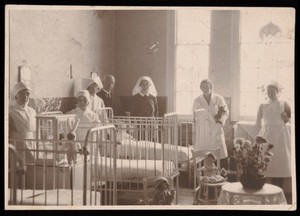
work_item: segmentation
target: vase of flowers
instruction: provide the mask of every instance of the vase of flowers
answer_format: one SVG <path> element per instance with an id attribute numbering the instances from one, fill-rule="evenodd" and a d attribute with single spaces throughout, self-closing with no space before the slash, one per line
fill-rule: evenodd
<path id="1" fill-rule="evenodd" d="M 236 138 L 234 141 L 234 152 L 238 167 L 241 175 L 239 179 L 241 183 L 245 189 L 260 189 L 264 186 L 266 179 L 263 173 L 267 168 L 273 154 L 270 150 L 273 148 L 273 144 L 268 143 L 267 139 L 261 136 L 257 136 L 252 144 L 250 141 L 243 138 Z"/>

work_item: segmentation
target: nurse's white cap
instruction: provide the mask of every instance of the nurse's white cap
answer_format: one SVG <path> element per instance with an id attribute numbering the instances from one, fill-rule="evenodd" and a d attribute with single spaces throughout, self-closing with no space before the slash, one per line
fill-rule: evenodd
<path id="1" fill-rule="evenodd" d="M 14 98 L 15 98 L 17 94 L 21 91 L 25 89 L 31 90 L 30 85 L 26 83 L 22 82 L 18 82 L 17 85 L 16 83 L 11 93 L 13 97 Z"/>
<path id="2" fill-rule="evenodd" d="M 268 82 L 267 82 L 265 86 L 268 87 L 268 86 L 273 87 L 275 87 L 279 92 L 281 90 L 281 86 L 280 85 L 277 81 L 272 80 Z"/>
<path id="3" fill-rule="evenodd" d="M 76 99 L 77 98 L 81 96 L 84 96 L 89 102 L 90 98 L 90 95 L 88 91 L 86 90 L 79 90 L 76 95 Z"/>
<path id="4" fill-rule="evenodd" d="M 102 89 L 103 87 L 103 85 L 99 77 L 98 76 L 96 77 L 85 79 L 83 80 L 84 84 L 84 89 L 87 89 L 91 84 L 96 83 L 98 85 L 99 89 Z"/>

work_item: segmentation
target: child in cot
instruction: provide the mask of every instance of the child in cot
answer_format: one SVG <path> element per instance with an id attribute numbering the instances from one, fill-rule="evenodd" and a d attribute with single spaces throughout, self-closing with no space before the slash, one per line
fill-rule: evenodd
<path id="1" fill-rule="evenodd" d="M 226 179 L 221 175 L 225 175 L 226 173 L 225 169 L 223 167 L 221 170 L 215 165 L 216 157 L 213 153 L 209 152 L 207 152 L 204 159 L 204 166 L 197 170 L 200 172 L 203 172 L 203 176 L 200 177 L 201 182 L 206 183 L 217 183 L 226 181 Z"/>

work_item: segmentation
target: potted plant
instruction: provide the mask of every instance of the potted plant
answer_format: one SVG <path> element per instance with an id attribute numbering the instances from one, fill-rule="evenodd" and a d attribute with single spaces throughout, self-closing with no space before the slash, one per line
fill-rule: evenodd
<path id="1" fill-rule="evenodd" d="M 238 138 L 234 139 L 234 156 L 237 162 L 238 169 L 240 172 L 240 181 L 244 188 L 249 189 L 261 189 L 265 183 L 266 179 L 263 173 L 267 168 L 273 154 L 270 150 L 273 148 L 273 144 L 268 143 L 267 139 L 261 136 L 256 136 L 255 140 L 252 144 L 250 141 L 243 138 Z"/>

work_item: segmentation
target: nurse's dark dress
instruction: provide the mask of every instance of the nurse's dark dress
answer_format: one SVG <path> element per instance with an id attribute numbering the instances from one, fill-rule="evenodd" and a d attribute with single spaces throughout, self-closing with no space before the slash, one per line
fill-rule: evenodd
<path id="1" fill-rule="evenodd" d="M 112 99 L 113 101 L 112 96 L 112 95 L 103 89 L 101 89 L 97 94 L 97 96 L 101 98 L 103 100 L 105 107 L 110 107 L 112 108 L 113 106 Z"/>
<path id="2" fill-rule="evenodd" d="M 132 104 L 131 115 L 131 116 L 144 117 L 156 117 L 158 116 L 158 105 L 156 97 L 150 94 L 147 96 L 148 95 L 143 95 L 139 93 L 133 96 Z M 139 132 L 137 139 L 140 140 L 149 140 L 153 141 L 158 139 L 158 134 L 156 130 L 152 130 L 157 127 L 155 125 L 153 129 L 153 123 L 152 125 L 140 127 Z M 154 121 L 156 120 L 153 118 L 153 122 Z"/>
<path id="3" fill-rule="evenodd" d="M 144 117 L 157 117 L 158 115 L 158 107 L 157 98 L 150 94 L 147 96 L 148 95 L 143 95 L 143 97 L 140 93 L 133 96 L 132 105 L 131 115 L 133 116 Z"/>

